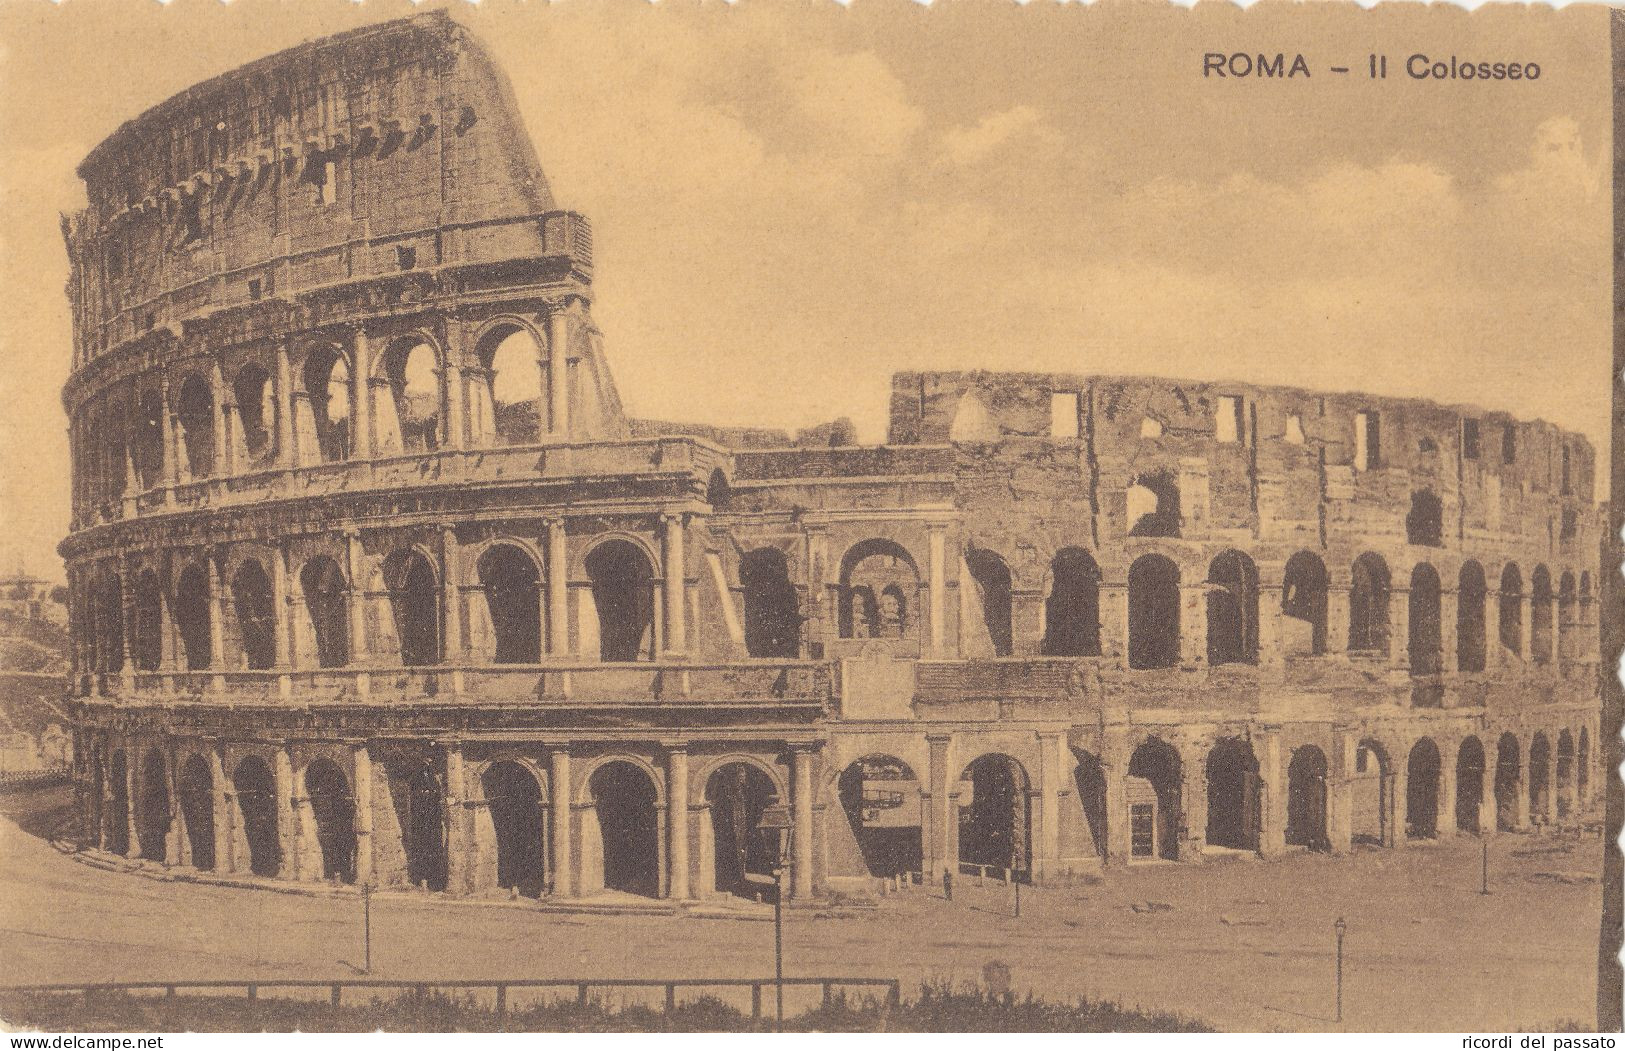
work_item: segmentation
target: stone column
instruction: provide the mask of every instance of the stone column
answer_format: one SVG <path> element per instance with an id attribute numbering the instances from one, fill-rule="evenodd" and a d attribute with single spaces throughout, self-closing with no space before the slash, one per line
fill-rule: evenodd
<path id="1" fill-rule="evenodd" d="M 290 470 L 299 463 L 298 452 L 295 445 L 295 404 L 289 346 L 285 341 L 278 346 L 276 367 L 277 407 L 277 439 L 276 462 L 278 467 Z"/>
<path id="2" fill-rule="evenodd" d="M 1499 820 L 1498 805 L 1495 793 L 1495 762 L 1496 750 L 1486 745 L 1484 768 L 1481 780 L 1481 797 L 1479 807 L 1479 835 L 1484 836 L 1493 836 L 1497 834 Z"/>
<path id="3" fill-rule="evenodd" d="M 469 890 L 468 839 L 465 818 L 464 798 L 466 793 L 465 772 L 461 742 L 449 742 L 441 744 L 446 774 L 446 781 L 443 799 L 444 808 L 447 890 L 454 895 L 465 895 Z"/>
<path id="4" fill-rule="evenodd" d="M 1207 586 L 1200 581 L 1182 580 L 1180 590 L 1181 600 L 1180 651 L 1178 664 L 1185 667 L 1207 667 Z M 1186 571 L 1181 567 L 1182 577 Z"/>
<path id="5" fill-rule="evenodd" d="M 945 656 L 946 644 L 946 525 L 941 523 L 931 523 L 927 525 L 929 546 L 929 654 L 933 657 Z"/>
<path id="6" fill-rule="evenodd" d="M 217 675 L 216 686 L 224 685 L 217 676 L 225 669 L 224 648 L 224 583 L 220 578 L 220 564 L 212 551 L 204 550 L 202 561 L 208 588 L 209 628 L 209 666 Z"/>
<path id="7" fill-rule="evenodd" d="M 1129 757 L 1127 750 L 1120 743 L 1108 741 L 1102 751 L 1102 771 L 1105 782 L 1106 808 L 1106 857 L 1102 859 L 1103 863 L 1127 863 L 1131 852 L 1131 833 L 1126 791 Z"/>
<path id="8" fill-rule="evenodd" d="M 232 797 L 225 774 L 221 746 L 218 741 L 209 749 L 209 762 L 212 796 L 212 831 L 216 871 L 229 874 L 235 871 L 232 829 L 233 829 Z"/>
<path id="9" fill-rule="evenodd" d="M 549 656 L 563 658 L 569 655 L 568 603 L 568 561 L 565 525 L 562 520 L 552 519 L 547 522 L 547 638 Z"/>
<path id="10" fill-rule="evenodd" d="M 1440 749 L 1440 763 L 1437 801 L 1436 836 L 1441 839 L 1452 837 L 1459 831 L 1456 818 L 1457 785 L 1455 760 L 1459 743 L 1438 740 Z"/>
<path id="11" fill-rule="evenodd" d="M 1557 803 L 1557 761 L 1556 736 L 1554 733 L 1548 755 L 1546 790 L 1542 802 L 1544 821 L 1548 829 L 1556 826 L 1558 822 Z"/>
<path id="12" fill-rule="evenodd" d="M 1409 615 L 1410 589 L 1407 581 L 1406 586 L 1391 586 L 1389 600 L 1389 627 L 1388 650 L 1390 666 L 1400 670 L 1410 670 L 1409 651 Z"/>
<path id="13" fill-rule="evenodd" d="M 177 434 L 171 406 L 167 376 L 160 379 L 159 393 L 160 397 L 160 425 L 162 444 L 161 484 L 168 488 L 177 484 L 178 478 Z"/>
<path id="14" fill-rule="evenodd" d="M 1283 649 L 1281 641 L 1282 601 L 1282 587 L 1279 583 L 1260 586 L 1258 598 L 1259 607 L 1258 628 L 1258 660 L 1260 665 L 1277 665 L 1283 662 Z"/>
<path id="15" fill-rule="evenodd" d="M 814 753 L 812 745 L 792 748 L 793 768 L 792 802 L 794 810 L 792 820 L 791 869 L 792 881 L 791 896 L 798 901 L 810 899 L 813 892 L 813 765 Z"/>
<path id="16" fill-rule="evenodd" d="M 803 654 L 810 652 L 810 646 L 816 642 L 821 645 L 826 634 L 832 633 L 837 622 L 833 613 L 826 614 L 827 596 L 824 575 L 828 561 L 828 532 L 821 524 L 810 524 L 805 527 L 806 544 L 805 549 L 806 622 L 803 643 Z"/>
<path id="17" fill-rule="evenodd" d="M 215 410 L 212 453 L 213 457 L 212 474 L 217 477 L 223 477 L 233 473 L 231 433 L 233 428 L 232 398 L 225 383 L 221 363 L 217 360 L 211 364 L 210 378 L 212 399 Z"/>
<path id="18" fill-rule="evenodd" d="M 1040 818 L 1032 862 L 1034 880 L 1049 877 L 1058 870 L 1061 855 L 1060 846 L 1060 803 L 1065 771 L 1061 763 L 1063 736 L 1056 732 L 1040 732 L 1038 736 L 1040 765 L 1039 784 Z"/>
<path id="19" fill-rule="evenodd" d="M 1387 800 L 1390 816 L 1387 826 L 1391 831 L 1392 842 L 1386 845 L 1394 847 L 1403 847 L 1408 839 L 1407 831 L 1408 789 L 1406 753 L 1402 752 L 1393 758 L 1393 770 L 1388 776 L 1390 788 Z"/>
<path id="20" fill-rule="evenodd" d="M 301 800 L 294 782 L 294 769 L 291 753 L 291 744 L 285 742 L 275 752 L 275 765 L 277 820 L 280 841 L 283 846 L 278 878 L 300 880 L 304 838 L 301 823 Z"/>
<path id="21" fill-rule="evenodd" d="M 1347 653 L 1350 623 L 1350 588 L 1346 585 L 1334 584 L 1329 586 L 1327 596 L 1328 601 L 1326 635 L 1326 651 L 1328 655 Z"/>
<path id="22" fill-rule="evenodd" d="M 126 736 L 124 740 L 124 749 L 126 758 L 125 781 L 127 849 L 124 856 L 137 859 L 141 854 L 140 834 L 137 819 L 140 795 L 138 772 L 141 761 L 138 739 L 133 736 Z"/>
<path id="23" fill-rule="evenodd" d="M 290 622 L 292 614 L 288 567 L 288 551 L 285 545 L 278 544 L 275 549 L 272 560 L 273 568 L 273 591 L 274 613 L 273 623 L 276 665 L 284 669 L 298 669 L 300 655 L 293 643 L 293 633 Z"/>
<path id="24" fill-rule="evenodd" d="M 685 534 L 684 515 L 662 515 L 664 572 L 663 603 L 666 619 L 664 637 L 666 655 L 679 656 L 686 653 L 685 590 Z"/>
<path id="25" fill-rule="evenodd" d="M 368 743 L 360 742 L 354 745 L 352 757 L 353 765 L 356 846 L 355 878 L 357 885 L 366 885 L 373 880 L 375 872 L 375 851 L 373 801 L 373 768 Z"/>
<path id="26" fill-rule="evenodd" d="M 1442 587 L 1440 595 L 1440 667 L 1445 676 L 1454 676 L 1458 671 L 1458 653 L 1459 643 L 1458 632 L 1459 592 L 1453 588 Z"/>
<path id="27" fill-rule="evenodd" d="M 552 820 L 553 870 L 553 895 L 560 897 L 575 897 L 575 884 L 572 859 L 572 802 L 570 753 L 565 745 L 553 749 L 550 755 L 551 773 L 549 791 Z"/>
<path id="28" fill-rule="evenodd" d="M 352 335 L 352 387 L 355 399 L 351 458 L 360 461 L 370 460 L 373 456 L 371 419 L 372 415 L 372 367 L 369 341 L 363 327 L 357 326 Z"/>
<path id="29" fill-rule="evenodd" d="M 442 539 L 442 579 L 443 585 L 444 661 L 451 664 L 461 664 L 464 658 L 462 615 L 460 598 L 461 576 L 461 562 L 460 547 L 454 527 L 444 523 L 441 527 Z"/>
<path id="30" fill-rule="evenodd" d="M 1279 730 L 1273 729 L 1264 733 L 1255 735 L 1255 742 L 1261 746 L 1262 753 L 1259 757 L 1263 796 L 1260 805 L 1261 825 L 1259 839 L 1260 855 L 1267 857 L 1280 856 L 1285 850 L 1285 829 L 1287 809 L 1287 794 L 1286 773 Z"/>
<path id="31" fill-rule="evenodd" d="M 547 430 L 560 439 L 568 439 L 570 434 L 569 374 L 568 357 L 571 323 L 567 305 L 562 305 L 549 315 L 549 334 L 548 389 L 544 392 L 545 402 L 538 405 L 538 430 Z"/>
<path id="32" fill-rule="evenodd" d="M 688 786 L 689 778 L 688 755 L 686 742 L 667 745 L 667 792 L 668 844 L 666 853 L 669 864 L 668 892 L 671 899 L 681 901 L 689 898 L 689 846 L 688 825 L 689 795 Z"/>
<path id="33" fill-rule="evenodd" d="M 347 608 L 349 627 L 349 663 L 352 667 L 369 665 L 370 661 L 365 614 L 366 602 L 367 573 L 363 547 L 357 530 L 345 530 L 346 556 L 346 569 L 349 580 L 347 595 Z"/>
<path id="34" fill-rule="evenodd" d="M 448 364 L 444 371 L 446 394 L 447 415 L 445 444 L 447 448 L 453 450 L 460 450 L 466 447 L 465 405 L 466 391 L 464 373 L 457 364 Z"/>
<path id="35" fill-rule="evenodd" d="M 172 740 L 162 753 L 165 766 L 166 792 L 170 820 L 165 837 L 164 863 L 168 868 L 182 865 L 182 852 L 186 844 L 185 813 L 180 805 L 179 786 L 180 779 L 176 745 Z"/>
<path id="36" fill-rule="evenodd" d="M 1178 836 L 1181 862 L 1199 862 L 1204 860 L 1209 801 L 1208 797 L 1205 759 L 1206 747 L 1202 741 L 1179 742 L 1178 750 L 1181 779 L 1180 807 L 1177 818 L 1182 833 Z M 1156 850 L 1160 855 L 1160 836 Z M 1125 822 L 1127 817 L 1125 805 Z"/>
<path id="37" fill-rule="evenodd" d="M 929 750 L 929 767 L 928 771 L 930 796 L 929 819 L 931 826 L 931 856 L 925 859 L 926 869 L 925 878 L 938 881 L 944 871 L 957 871 L 957 855 L 954 842 L 955 825 L 954 800 L 949 797 L 954 776 L 949 767 L 949 754 L 952 736 L 943 734 L 928 734 L 927 739 Z"/>
<path id="38" fill-rule="evenodd" d="M 1355 733 L 1337 729 L 1333 735 L 1333 754 L 1329 763 L 1327 793 L 1327 834 L 1331 851 L 1340 854 L 1349 853 L 1352 849 L 1353 805 L 1353 791 L 1352 780 L 1357 772 L 1358 739 Z"/>

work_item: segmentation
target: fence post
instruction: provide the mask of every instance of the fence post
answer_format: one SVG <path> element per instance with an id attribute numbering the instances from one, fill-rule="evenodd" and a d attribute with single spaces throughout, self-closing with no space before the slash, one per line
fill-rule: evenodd
<path id="1" fill-rule="evenodd" d="M 505 1021 L 507 1006 L 507 988 L 505 984 L 498 984 L 496 987 L 496 1012 L 499 1022 Z"/>
<path id="2" fill-rule="evenodd" d="M 900 979 L 890 979 L 888 982 L 888 999 L 891 1006 L 895 1008 L 900 1005 Z"/>
<path id="3" fill-rule="evenodd" d="M 247 998 L 251 1001 L 257 1000 L 257 985 L 253 984 L 247 984 Z"/>
<path id="4" fill-rule="evenodd" d="M 340 1006 L 341 1002 L 341 993 L 342 985 L 335 983 L 331 986 L 330 997 L 330 1002 L 332 1007 L 336 1008 Z"/>
<path id="5" fill-rule="evenodd" d="M 672 982 L 668 982 L 665 987 L 666 999 L 666 1010 L 668 1014 L 674 1011 L 676 1004 L 676 985 Z"/>
<path id="6" fill-rule="evenodd" d="M 577 991 L 578 995 L 578 1005 L 582 1007 L 586 1007 L 588 1000 L 588 983 L 578 983 Z"/>
<path id="7" fill-rule="evenodd" d="M 166 998 L 173 999 L 176 997 L 176 988 L 174 985 L 166 986 Z"/>
<path id="8" fill-rule="evenodd" d="M 753 1019 L 761 1019 L 761 1008 L 762 990 L 760 982 L 753 982 L 751 988 L 752 996 L 751 1000 L 752 1006 L 752 1015 Z"/>
<path id="9" fill-rule="evenodd" d="M 832 997 L 832 986 L 830 982 L 826 981 L 822 983 L 822 1005 L 827 1008 L 830 1005 Z"/>

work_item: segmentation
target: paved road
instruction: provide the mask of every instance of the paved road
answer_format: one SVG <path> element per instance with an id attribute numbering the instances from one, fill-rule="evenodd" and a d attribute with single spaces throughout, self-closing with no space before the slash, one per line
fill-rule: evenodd
<path id="1" fill-rule="evenodd" d="M 1541 1027 L 1593 1018 L 1600 837 L 1583 842 L 1503 835 L 1493 842 L 1494 894 L 1478 895 L 1479 851 L 1477 840 L 1332 858 L 1303 854 L 1272 862 L 1238 861 L 1116 870 L 1096 885 L 1025 891 L 1018 921 L 1007 888 L 961 884 L 952 903 L 919 887 L 859 919 L 788 913 L 787 974 L 866 974 L 902 977 L 906 992 L 926 980 L 974 982 L 989 959 L 1009 964 L 1015 988 L 1058 998 L 1082 994 L 1183 1013 L 1225 1029 L 1332 1029 L 1332 921 L 1341 914 L 1348 921 L 1344 1028 L 1458 1031 Z M 362 954 L 359 900 L 165 882 L 86 867 L 9 820 L 0 819 L 0 982 L 354 976 Z M 374 898 L 374 973 L 386 977 L 641 977 L 770 975 L 773 968 L 770 924 L 698 918 L 559 915 L 519 906 L 382 895 Z"/>

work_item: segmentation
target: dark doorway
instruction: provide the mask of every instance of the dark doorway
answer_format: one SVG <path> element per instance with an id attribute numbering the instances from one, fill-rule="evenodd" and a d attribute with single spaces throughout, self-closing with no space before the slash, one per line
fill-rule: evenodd
<path id="1" fill-rule="evenodd" d="M 1326 653 L 1329 579 L 1323 561 L 1312 552 L 1299 551 L 1289 559 L 1284 570 L 1282 592 L 1282 612 L 1289 621 L 1283 627 L 1283 646 L 1287 654 L 1293 656 L 1318 656 Z"/>
<path id="2" fill-rule="evenodd" d="M 484 593 L 495 642 L 494 662 L 500 664 L 530 664 L 539 662 L 541 653 L 540 576 L 536 563 L 528 555 L 511 545 L 499 544 L 488 549 L 478 560 L 477 571 Z"/>
<path id="3" fill-rule="evenodd" d="M 1352 842 L 1370 845 L 1391 845 L 1392 831 L 1390 824 L 1392 810 L 1393 768 L 1385 751 L 1374 740 L 1364 739 L 1357 745 L 1354 775 L 1350 784 L 1352 819 L 1351 836 Z"/>
<path id="4" fill-rule="evenodd" d="M 614 761 L 601 766 L 591 777 L 589 784 L 602 842 L 603 879 L 605 888 L 650 897 L 659 896 L 660 872 L 659 833 L 655 785 L 644 771 L 626 761 Z"/>
<path id="5" fill-rule="evenodd" d="M 1025 772 L 1013 758 L 1003 755 L 985 755 L 973 762 L 960 777 L 970 788 L 970 800 L 961 797 L 959 811 L 959 859 L 962 864 L 988 867 L 995 871 L 1009 870 L 1015 877 L 1024 880 L 1030 878 L 1030 809 Z"/>
<path id="6" fill-rule="evenodd" d="M 1130 759 L 1126 792 L 1129 811 L 1125 818 L 1130 821 L 1130 858 L 1177 860 L 1183 820 L 1181 783 L 1182 766 L 1177 750 L 1162 740 L 1153 739 L 1137 747 Z"/>
<path id="7" fill-rule="evenodd" d="M 322 555 L 306 563 L 300 576 L 308 614 L 315 639 L 319 666 L 324 668 L 343 667 L 349 660 L 347 585 L 342 572 L 334 559 Z"/>
<path id="8" fill-rule="evenodd" d="M 612 540 L 599 545 L 586 558 L 585 567 L 590 580 L 598 621 L 600 659 L 606 662 L 628 662 L 653 658 L 653 573 L 648 559 L 638 547 L 628 541 Z"/>
<path id="9" fill-rule="evenodd" d="M 182 766 L 179 781 L 179 801 L 187 835 L 192 867 L 201 870 L 213 870 L 216 864 L 214 844 L 214 806 L 213 778 L 208 764 L 201 756 L 191 755 Z"/>
<path id="10" fill-rule="evenodd" d="M 714 853 L 714 885 L 716 890 L 746 898 L 761 894 L 769 899 L 775 891 L 773 873 L 777 852 L 777 842 L 758 828 L 764 811 L 778 800 L 778 795 L 770 778 L 758 768 L 746 763 L 730 763 L 713 772 L 707 783 L 706 796 L 710 808 Z"/>
<path id="11" fill-rule="evenodd" d="M 148 750 L 143 760 L 139 785 L 140 803 L 137 812 L 139 845 L 142 859 L 160 862 L 166 861 L 166 841 L 172 823 L 171 804 L 166 763 L 158 750 Z"/>
<path id="12" fill-rule="evenodd" d="M 1458 670 L 1465 672 L 1482 672 L 1486 666 L 1487 645 L 1486 632 L 1487 581 L 1483 569 L 1477 562 L 1467 561 L 1461 568 L 1458 580 L 1457 647 Z"/>
<path id="13" fill-rule="evenodd" d="M 1483 747 L 1477 738 L 1469 736 L 1463 740 L 1458 753 L 1456 772 L 1457 793 L 1455 811 L 1456 829 L 1461 832 L 1480 833 L 1482 829 L 1480 812 L 1483 796 L 1486 759 Z"/>
<path id="14" fill-rule="evenodd" d="M 193 564 L 182 571 L 176 583 L 173 607 L 173 616 L 181 640 L 186 670 L 193 671 L 207 669 L 211 664 L 211 617 L 209 587 L 206 568 Z"/>
<path id="15" fill-rule="evenodd" d="M 233 604 L 239 629 L 244 661 L 248 669 L 261 670 L 273 668 L 277 657 L 275 619 L 277 615 L 271 582 L 260 562 L 248 560 L 241 564 L 232 580 Z"/>
<path id="16" fill-rule="evenodd" d="M 1206 763 L 1207 787 L 1207 812 L 1206 841 L 1208 845 L 1243 850 L 1258 851 L 1262 804 L 1260 791 L 1259 764 L 1249 742 L 1238 738 L 1224 738 L 1217 742 L 1209 754 Z"/>
<path id="17" fill-rule="evenodd" d="M 437 664 L 441 658 L 439 611 L 439 584 L 429 560 L 420 552 L 412 551 L 392 560 L 388 574 L 391 607 L 397 635 L 402 665 L 409 667 Z"/>
<path id="18" fill-rule="evenodd" d="M 489 807 L 497 844 L 497 885 L 526 897 L 539 898 L 547 886 L 545 826 L 541 787 L 536 777 L 522 764 L 507 759 L 493 764 L 482 774 L 482 785 Z"/>
<path id="19" fill-rule="evenodd" d="M 1528 785 L 1529 793 L 1529 808 L 1532 823 L 1544 824 L 1546 819 L 1548 795 L 1551 790 L 1551 749 L 1545 733 L 1536 733 L 1530 748 Z"/>
<path id="20" fill-rule="evenodd" d="M 282 855 L 278 826 L 275 778 L 268 764 L 258 756 L 247 756 L 238 763 L 233 775 L 233 787 L 237 795 L 242 830 L 249 850 L 250 871 L 257 876 L 275 877 L 280 870 Z"/>
<path id="21" fill-rule="evenodd" d="M 1129 633 L 1129 661 L 1132 669 L 1172 668 L 1178 663 L 1180 647 L 1180 577 L 1177 565 L 1169 558 L 1159 555 L 1144 555 L 1132 564 L 1128 577 Z"/>
<path id="22" fill-rule="evenodd" d="M 336 764 L 326 759 L 316 759 L 308 765 L 304 779 L 321 854 L 323 878 L 346 883 L 354 883 L 357 845 L 355 830 L 355 803 L 346 777 Z"/>
<path id="23" fill-rule="evenodd" d="M 115 854 L 127 855 L 130 847 L 128 826 L 129 810 L 127 757 L 124 751 L 114 751 L 109 762 L 107 803 L 103 810 L 105 850 Z"/>
<path id="24" fill-rule="evenodd" d="M 1436 744 L 1429 738 L 1422 738 L 1411 749 L 1407 765 L 1406 816 L 1406 836 L 1412 839 L 1432 839 L 1438 836 L 1438 821 L 1439 782 L 1441 770 L 1441 757 Z"/>
<path id="25" fill-rule="evenodd" d="M 902 761 L 888 755 L 870 755 L 854 762 L 843 771 L 838 782 L 838 795 L 869 875 L 883 877 L 921 871 L 923 867 L 920 785 L 913 771 Z"/>
<path id="26" fill-rule="evenodd" d="M 435 761 L 422 761 L 409 767 L 402 788 L 403 804 L 397 804 L 406 858 L 408 878 L 412 884 L 434 891 L 444 891 L 447 885 L 446 822 L 444 787 L 442 776 Z"/>
<path id="27" fill-rule="evenodd" d="M 1327 778 L 1328 766 L 1325 754 L 1317 746 L 1305 745 L 1294 751 L 1288 770 L 1287 822 L 1284 839 L 1288 845 L 1303 846 L 1316 851 L 1329 850 L 1327 831 Z"/>
<path id="28" fill-rule="evenodd" d="M 1209 565 L 1206 600 L 1208 661 L 1210 665 L 1237 663 L 1256 664 L 1258 655 L 1258 577 L 1256 566 L 1248 556 L 1234 550 L 1221 553 Z"/>
<path id="29" fill-rule="evenodd" d="M 1567 817 L 1573 808 L 1572 792 L 1573 788 L 1574 748 L 1573 736 L 1565 729 L 1559 732 L 1557 742 L 1555 772 L 1556 813 L 1558 818 Z"/>
<path id="30" fill-rule="evenodd" d="M 1045 603 L 1045 633 L 1042 648 L 1045 656 L 1097 656 L 1100 652 L 1099 589 L 1101 572 L 1092 556 L 1082 549 L 1069 547 L 1058 552 L 1052 561 L 1050 593 Z"/>
<path id="31" fill-rule="evenodd" d="M 1441 582 L 1437 573 L 1429 563 L 1416 564 L 1412 571 L 1409 595 L 1408 618 L 1408 657 L 1413 675 L 1437 675 L 1442 671 L 1441 654 Z"/>
<path id="32" fill-rule="evenodd" d="M 798 593 L 790 580 L 786 556 L 776 548 L 760 548 L 747 553 L 741 558 L 739 574 L 743 593 L 744 635 L 748 656 L 760 658 L 794 658 L 799 656 L 801 619 Z"/>
<path id="33" fill-rule="evenodd" d="M 1494 789 L 1496 801 L 1496 818 L 1498 831 L 1510 831 L 1516 829 L 1519 824 L 1522 794 L 1521 749 L 1518 739 L 1509 733 L 1502 735 L 1498 741 Z"/>

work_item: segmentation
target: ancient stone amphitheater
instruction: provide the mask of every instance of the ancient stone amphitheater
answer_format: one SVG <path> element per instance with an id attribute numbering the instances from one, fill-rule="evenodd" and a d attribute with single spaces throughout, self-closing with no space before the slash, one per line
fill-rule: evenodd
<path id="1" fill-rule="evenodd" d="M 622 410 L 593 313 L 591 226 L 555 203 L 504 78 L 466 29 L 432 14 L 312 42 L 193 87 L 123 126 L 82 162 L 89 207 L 66 219 L 75 366 L 64 393 L 74 449 L 74 531 L 62 544 L 73 596 L 75 770 L 88 848 L 245 878 L 413 885 L 447 893 L 687 902 L 768 889 L 778 838 L 761 820 L 788 812 L 789 895 L 809 898 L 899 875 L 990 868 L 1038 882 L 1118 864 L 1402 846 L 1407 840 L 1523 829 L 1578 814 L 1597 795 L 1599 518 L 1592 450 L 1580 436 L 1492 411 L 1349 393 L 1085 374 L 933 373 L 895 376 L 888 443 L 859 448 L 841 423 L 791 435 L 630 419 Z"/>

